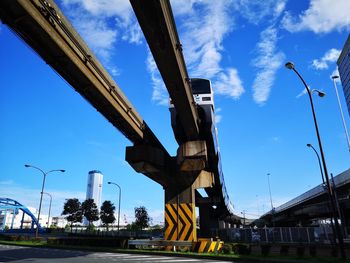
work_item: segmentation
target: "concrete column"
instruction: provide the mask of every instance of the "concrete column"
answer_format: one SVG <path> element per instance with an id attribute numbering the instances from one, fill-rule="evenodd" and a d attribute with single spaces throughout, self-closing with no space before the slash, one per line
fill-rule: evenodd
<path id="1" fill-rule="evenodd" d="M 225 229 L 225 222 L 221 220 L 219 220 L 219 229 Z"/>
<path id="2" fill-rule="evenodd" d="M 196 224 L 194 187 L 191 186 L 183 190 L 180 190 L 175 187 L 169 187 L 165 189 L 165 232 L 164 239 L 166 240 L 197 241 Z"/>
<path id="3" fill-rule="evenodd" d="M 217 218 L 213 216 L 214 211 L 211 205 L 209 204 L 203 204 L 199 205 L 199 211 L 200 237 L 204 238 L 208 238 L 212 237 L 211 234 L 211 229 L 219 229 L 219 222 Z"/>

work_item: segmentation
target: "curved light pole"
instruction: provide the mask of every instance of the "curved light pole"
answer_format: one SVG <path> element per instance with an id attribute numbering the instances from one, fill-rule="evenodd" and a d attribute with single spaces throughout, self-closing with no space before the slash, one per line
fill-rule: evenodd
<path id="1" fill-rule="evenodd" d="M 36 237 L 38 237 L 38 229 L 40 224 L 40 220 L 41 208 L 43 195 L 44 187 L 46 179 L 47 174 L 54 172 L 65 172 L 65 170 L 60 169 L 56 169 L 45 172 L 41 169 L 35 166 L 27 164 L 23 165 L 27 168 L 33 168 L 39 170 L 43 175 L 43 180 L 41 193 L 39 206 L 38 217 L 38 225 L 36 229 Z"/>
<path id="2" fill-rule="evenodd" d="M 112 182 L 108 182 L 108 184 L 112 184 L 118 187 L 119 189 L 119 197 L 118 212 L 118 224 L 117 222 L 118 226 L 117 224 L 118 231 L 119 233 L 120 221 L 120 212 L 121 196 L 121 187 L 116 183 Z"/>
<path id="3" fill-rule="evenodd" d="M 50 198 L 49 208 L 48 219 L 47 224 L 47 228 L 49 228 L 49 223 L 51 211 L 52 197 L 52 195 L 46 192 L 43 192 L 43 194 L 45 194 L 49 196 Z"/>
<path id="4" fill-rule="evenodd" d="M 337 88 L 336 81 L 339 77 L 340 76 L 335 75 L 333 76 L 332 77 L 334 86 L 337 98 L 338 103 L 341 116 L 344 129 L 344 130 L 346 137 L 349 150 L 350 153 L 350 141 L 348 132 L 346 124 L 344 117 L 343 111 L 342 109 L 340 100 Z"/>
<path id="5" fill-rule="evenodd" d="M 338 239 L 341 251 L 342 257 L 345 258 L 345 253 L 343 239 L 340 229 L 337 216 L 334 195 L 333 190 L 331 186 L 329 178 L 325 159 L 322 144 L 318 126 L 312 98 L 312 92 L 317 92 L 320 97 L 326 96 L 324 95 L 326 94 L 318 90 L 310 90 L 310 89 L 303 78 L 295 68 L 294 64 L 292 62 L 288 62 L 285 64 L 286 68 L 287 68 L 294 71 L 300 79 L 305 87 L 307 91 L 311 106 L 314 123 L 320 151 L 323 168 L 324 173 L 327 187 L 329 193 L 332 212 L 332 215 L 334 220 L 336 231 L 336 233 L 334 233 L 334 236 L 338 236 Z"/>
<path id="6" fill-rule="evenodd" d="M 317 151 L 311 144 L 307 144 L 307 148 L 308 147 L 312 148 L 316 155 L 317 156 L 320 169 L 321 177 L 322 175 L 323 187 L 325 187 L 326 186 L 323 172 L 320 159 L 319 155 Z M 333 221 L 331 219 L 331 227 L 334 234 L 336 231 L 334 227 Z M 332 198 L 327 188 L 327 191 L 328 195 L 330 201 Z M 327 206 L 330 211 L 329 203 L 327 203 Z M 334 240 L 336 240 L 335 238 L 334 236 Z"/>
<path id="7" fill-rule="evenodd" d="M 325 181 L 323 172 L 320 159 L 319 155 L 315 148 L 310 144 L 307 144 L 307 147 L 312 148 L 316 155 L 318 159 L 318 162 L 320 170 L 321 176 L 322 176 L 323 186 L 325 186 Z"/>

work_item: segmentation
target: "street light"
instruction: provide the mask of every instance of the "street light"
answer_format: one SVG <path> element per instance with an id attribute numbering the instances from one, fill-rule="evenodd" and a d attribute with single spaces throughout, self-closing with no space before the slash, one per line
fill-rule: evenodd
<path id="1" fill-rule="evenodd" d="M 270 173 L 267 173 L 268 184 L 269 192 L 270 200 L 271 208 L 272 218 L 272 222 L 273 226 L 275 225 L 274 218 L 274 209 L 272 199 L 272 197 L 270 183 Z"/>
<path id="2" fill-rule="evenodd" d="M 112 184 L 118 187 L 119 189 L 119 197 L 118 212 L 118 226 L 117 224 L 118 231 L 119 233 L 120 221 L 120 212 L 121 196 L 121 187 L 116 183 L 112 182 L 108 182 L 108 184 Z"/>
<path id="3" fill-rule="evenodd" d="M 321 175 L 322 176 L 323 186 L 325 186 L 325 183 L 324 176 L 321 164 L 320 158 L 318 152 L 316 150 L 311 144 L 307 144 L 307 147 L 312 148 L 316 155 L 318 159 L 319 166 Z"/>
<path id="4" fill-rule="evenodd" d="M 346 123 L 344 117 L 343 111 L 342 109 L 340 100 L 337 88 L 336 81 L 339 77 L 340 76 L 335 75 L 333 76 L 332 77 L 334 86 L 337 98 L 338 103 L 341 116 L 344 129 L 345 134 L 347 139 L 347 142 L 349 150 L 350 152 L 350 142 L 349 135 L 347 129 Z"/>
<path id="5" fill-rule="evenodd" d="M 270 183 L 270 179 L 269 176 L 270 178 L 270 173 L 267 173 L 268 184 L 269 192 L 270 199 L 271 209 L 273 212 L 273 205 L 271 191 Z"/>
<path id="6" fill-rule="evenodd" d="M 285 64 L 286 68 L 287 68 L 294 71 L 300 79 L 305 87 L 307 91 L 312 111 L 313 118 L 317 137 L 321 156 L 326 183 L 330 198 L 330 200 L 334 222 L 335 223 L 336 233 L 334 233 L 334 236 L 338 235 L 338 239 L 341 251 L 342 257 L 345 258 L 345 253 L 343 239 L 342 235 L 337 218 L 336 208 L 335 204 L 334 193 L 333 193 L 329 178 L 325 159 L 320 135 L 319 131 L 315 112 L 313 103 L 312 96 L 311 97 L 312 92 L 316 91 L 320 97 L 322 97 L 326 94 L 317 90 L 311 90 L 310 89 L 303 78 L 295 68 L 294 64 L 292 62 L 288 62 Z"/>
<path id="7" fill-rule="evenodd" d="M 49 224 L 51 209 L 52 199 L 52 195 L 46 192 L 43 192 L 43 194 L 45 194 L 49 196 L 50 198 L 49 208 L 48 219 L 47 224 L 47 228 L 49 228 Z"/>
<path id="8" fill-rule="evenodd" d="M 40 223 L 40 219 L 41 209 L 43 194 L 45 182 L 47 174 L 54 172 L 65 172 L 65 170 L 60 169 L 56 169 L 45 172 L 41 169 L 35 166 L 27 164 L 23 165 L 27 168 L 33 168 L 39 170 L 43 175 L 43 180 L 41 193 L 39 206 L 38 217 L 38 224 L 36 230 L 36 237 L 38 237 L 38 230 Z"/>

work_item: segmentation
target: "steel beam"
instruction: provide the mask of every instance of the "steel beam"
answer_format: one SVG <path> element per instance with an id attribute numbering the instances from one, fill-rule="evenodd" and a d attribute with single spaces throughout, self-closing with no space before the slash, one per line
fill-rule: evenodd
<path id="1" fill-rule="evenodd" d="M 168 0 L 131 0 L 132 6 L 139 22 L 159 70 L 169 94 L 178 114 L 187 141 L 192 141 L 198 139 L 199 135 L 198 122 L 199 124 L 199 118 L 193 96 L 185 63 L 182 52 L 182 47 L 177 32 L 170 4 Z"/>

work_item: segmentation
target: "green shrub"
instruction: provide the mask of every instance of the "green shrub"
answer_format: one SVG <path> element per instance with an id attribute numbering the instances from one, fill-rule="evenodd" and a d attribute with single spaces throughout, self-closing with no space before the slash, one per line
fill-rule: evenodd
<path id="1" fill-rule="evenodd" d="M 298 246 L 297 249 L 296 253 L 297 251 L 297 256 L 299 257 L 303 257 L 305 253 L 305 247 L 303 246 Z"/>
<path id="2" fill-rule="evenodd" d="M 7 240 L 10 241 L 16 241 L 18 237 L 19 236 L 13 235 L 9 235 L 8 237 L 7 235 Z"/>
<path id="3" fill-rule="evenodd" d="M 309 248 L 309 252 L 310 256 L 315 257 L 317 253 L 315 252 L 317 251 L 316 246 L 310 246 Z"/>
<path id="4" fill-rule="evenodd" d="M 247 244 L 234 243 L 233 245 L 232 243 L 232 249 L 234 254 L 245 255 L 249 255 L 251 251 L 250 246 Z"/>
<path id="5" fill-rule="evenodd" d="M 41 237 L 32 237 L 31 240 L 32 243 L 39 243 L 43 241 L 44 239 Z"/>
<path id="6" fill-rule="evenodd" d="M 271 245 L 261 245 L 261 254 L 264 256 L 268 256 L 270 252 Z"/>
<path id="7" fill-rule="evenodd" d="M 25 239 L 25 237 L 21 235 L 20 234 L 17 238 L 17 241 L 24 241 Z"/>
<path id="8" fill-rule="evenodd" d="M 284 256 L 288 255 L 289 250 L 289 246 L 287 245 L 282 245 L 280 249 L 280 254 Z"/>
<path id="9" fill-rule="evenodd" d="M 59 243 L 59 239 L 54 237 L 48 237 L 47 240 L 47 244 L 52 245 L 58 245 Z"/>
<path id="10" fill-rule="evenodd" d="M 232 252 L 232 245 L 230 244 L 224 244 L 223 248 L 222 249 L 222 253 L 225 254 L 231 254 Z"/>

